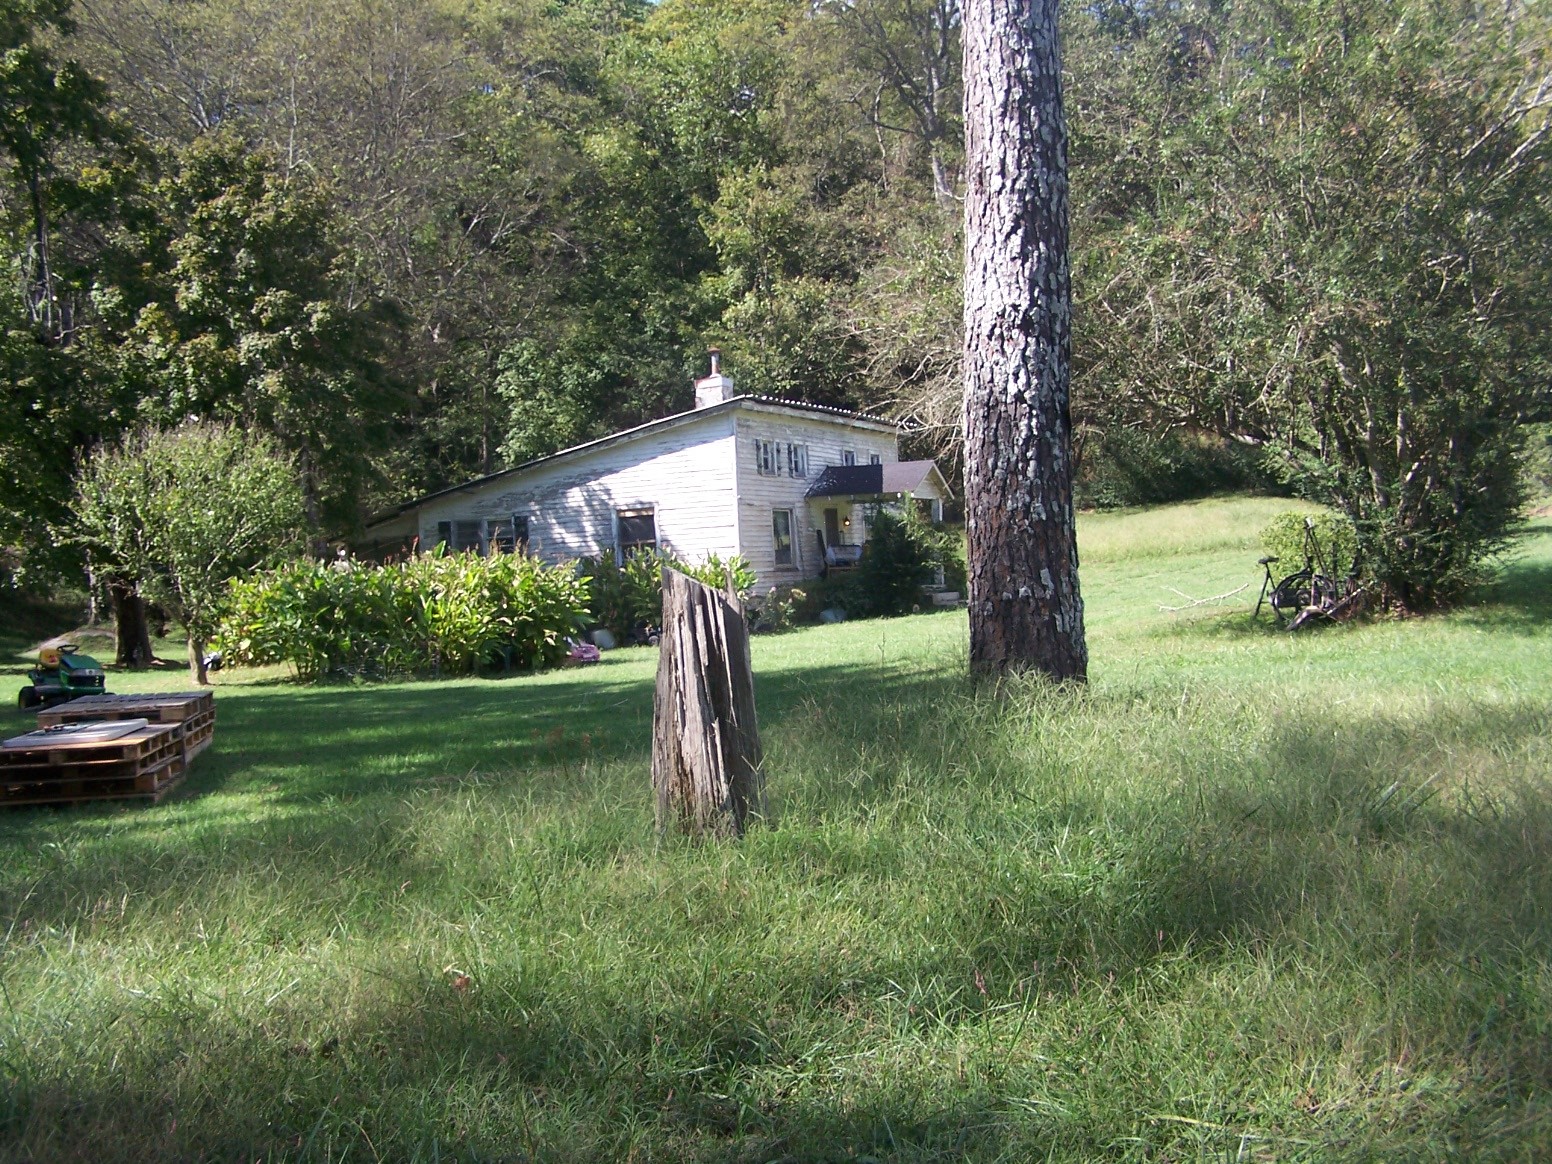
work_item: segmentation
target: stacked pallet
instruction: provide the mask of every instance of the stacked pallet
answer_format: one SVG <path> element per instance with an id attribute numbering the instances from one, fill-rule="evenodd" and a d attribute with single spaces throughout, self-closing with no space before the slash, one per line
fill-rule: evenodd
<path id="1" fill-rule="evenodd" d="M 0 747 L 0 803 L 8 805 L 58 804 L 90 800 L 127 799 L 160 800 L 186 770 L 181 728 L 176 724 L 151 724 L 142 718 L 114 722 L 58 725 L 6 740 Z"/>
<path id="2" fill-rule="evenodd" d="M 161 800 L 186 772 L 193 759 L 212 743 L 215 717 L 213 696 L 208 692 L 88 696 L 39 712 L 40 730 L 4 742 L 0 749 L 0 804 L 27 805 L 110 799 Z"/>
<path id="3" fill-rule="evenodd" d="M 142 718 L 154 724 L 175 724 L 179 726 L 185 767 L 212 742 L 215 719 L 214 699 L 210 691 L 121 695 L 104 694 L 79 698 L 38 713 L 39 727 L 47 727 L 63 724 L 121 720 Z"/>

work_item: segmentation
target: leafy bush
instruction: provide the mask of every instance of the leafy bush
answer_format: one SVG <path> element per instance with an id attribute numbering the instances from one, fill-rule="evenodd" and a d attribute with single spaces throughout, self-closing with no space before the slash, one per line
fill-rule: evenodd
<path id="1" fill-rule="evenodd" d="M 1345 578 L 1354 570 L 1358 546 L 1357 532 L 1351 521 L 1341 515 L 1327 512 L 1312 515 L 1297 511 L 1287 511 L 1276 516 L 1261 530 L 1261 541 L 1268 555 L 1279 559 L 1275 574 L 1289 573 L 1302 568 L 1306 557 L 1306 520 L 1313 525 L 1313 535 L 1323 559 L 1324 571 L 1334 578 Z"/>
<path id="2" fill-rule="evenodd" d="M 636 626 L 642 624 L 655 626 L 661 623 L 661 571 L 666 565 L 719 590 L 725 586 L 727 573 L 731 571 L 734 587 L 742 600 L 747 601 L 758 581 L 748 562 L 738 554 L 726 559 L 712 553 L 704 561 L 692 564 L 667 553 L 652 550 L 635 553 L 621 564 L 612 551 L 607 550 L 597 558 L 584 560 L 582 570 L 591 583 L 591 610 L 595 624 L 607 628 L 621 641 Z"/>
<path id="3" fill-rule="evenodd" d="M 232 583 L 217 645 L 236 664 L 289 663 L 304 681 L 334 676 L 381 676 L 408 674 L 464 674 L 495 661 L 535 669 L 557 664 L 566 656 L 566 643 L 588 620 L 588 583 L 570 566 L 549 567 L 523 555 L 476 556 L 438 552 L 387 565 L 299 561 Z"/>

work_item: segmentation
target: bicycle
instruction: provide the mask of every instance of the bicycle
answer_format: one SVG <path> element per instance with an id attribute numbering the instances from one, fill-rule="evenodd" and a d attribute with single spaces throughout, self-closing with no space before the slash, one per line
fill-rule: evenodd
<path id="1" fill-rule="evenodd" d="M 1316 536 L 1313 520 L 1306 518 L 1304 522 L 1304 567 L 1276 581 L 1272 568 L 1280 559 L 1272 554 L 1258 559 L 1265 573 L 1262 591 L 1257 603 L 1254 617 L 1259 617 L 1262 606 L 1269 604 L 1278 622 L 1290 631 L 1322 618 L 1339 621 L 1356 614 L 1366 600 L 1366 592 L 1358 579 L 1356 559 L 1346 578 L 1335 578 Z"/>

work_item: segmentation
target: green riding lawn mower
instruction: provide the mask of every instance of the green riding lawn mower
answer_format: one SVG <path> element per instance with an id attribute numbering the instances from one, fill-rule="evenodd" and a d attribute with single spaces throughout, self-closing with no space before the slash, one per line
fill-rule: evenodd
<path id="1" fill-rule="evenodd" d="M 105 690 L 105 676 L 102 666 L 92 657 L 78 652 L 75 645 L 65 644 L 55 647 L 46 647 L 40 650 L 36 666 L 27 673 L 28 685 L 21 688 L 18 697 L 18 707 L 24 711 L 45 708 L 84 696 L 104 694 Z"/>

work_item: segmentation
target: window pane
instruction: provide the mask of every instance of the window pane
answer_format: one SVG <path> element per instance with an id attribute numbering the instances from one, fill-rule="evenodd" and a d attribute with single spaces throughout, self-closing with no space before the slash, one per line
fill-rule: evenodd
<path id="1" fill-rule="evenodd" d="M 842 456 L 842 464 L 848 466 L 855 465 L 856 461 L 856 455 L 854 450 L 844 450 Z"/>
<path id="2" fill-rule="evenodd" d="M 656 549 L 655 515 L 654 511 L 634 511 L 622 511 L 618 514 L 620 551 L 623 558 L 645 549 Z"/>
<path id="3" fill-rule="evenodd" d="M 516 552 L 518 544 L 514 534 L 514 524 L 517 519 L 498 520 L 493 519 L 487 522 L 486 536 L 488 552 L 492 554 L 507 554 Z"/>
<path id="4" fill-rule="evenodd" d="M 453 536 L 451 548 L 454 552 L 479 552 L 482 546 L 481 529 L 482 523 L 476 520 L 458 520 L 453 523 Z"/>
<path id="5" fill-rule="evenodd" d="M 779 509 L 773 511 L 773 532 L 775 559 L 776 564 L 789 566 L 793 564 L 792 514 L 790 510 Z"/>
<path id="6" fill-rule="evenodd" d="M 450 545 L 453 537 L 453 524 L 449 521 L 437 522 L 437 545 Z"/>

